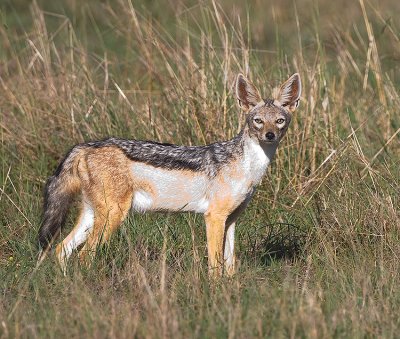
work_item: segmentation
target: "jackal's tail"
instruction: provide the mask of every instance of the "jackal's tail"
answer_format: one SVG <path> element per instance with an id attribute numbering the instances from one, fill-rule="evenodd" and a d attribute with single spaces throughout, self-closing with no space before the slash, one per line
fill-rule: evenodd
<path id="1" fill-rule="evenodd" d="M 39 232 L 38 238 L 40 246 L 43 252 L 48 248 L 55 236 L 58 235 L 65 222 L 69 209 L 75 194 L 81 189 L 80 180 L 77 173 L 77 167 L 80 156 L 79 155 L 81 150 L 79 146 L 76 146 L 70 151 L 56 169 L 55 174 L 48 179 L 45 187 L 44 198 L 44 202 L 42 222 Z"/>

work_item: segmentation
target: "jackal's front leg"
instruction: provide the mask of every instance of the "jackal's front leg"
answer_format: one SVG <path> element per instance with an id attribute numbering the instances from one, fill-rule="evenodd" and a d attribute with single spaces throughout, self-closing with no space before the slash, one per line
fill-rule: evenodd
<path id="1" fill-rule="evenodd" d="M 207 237 L 208 259 L 209 275 L 213 277 L 217 277 L 222 275 L 223 269 L 224 260 L 223 251 L 223 246 L 225 227 L 226 217 L 217 213 L 209 213 L 211 212 L 205 214 L 206 229 Z"/>
<path id="2" fill-rule="evenodd" d="M 235 272 L 235 257 L 234 246 L 235 226 L 235 222 L 230 222 L 232 223 L 227 223 L 226 228 L 224 247 L 224 266 L 225 272 L 228 276 L 232 276 Z"/>

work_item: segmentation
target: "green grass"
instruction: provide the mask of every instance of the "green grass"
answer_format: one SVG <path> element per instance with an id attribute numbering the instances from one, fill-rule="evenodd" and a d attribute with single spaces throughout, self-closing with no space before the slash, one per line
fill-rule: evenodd
<path id="1" fill-rule="evenodd" d="M 4 1 L 0 6 L 0 337 L 316 337 L 397 337 L 400 329 L 398 313 L 400 306 L 400 119 L 398 111 L 400 104 L 400 27 L 398 2 L 292 1 L 253 2 L 244 6 L 242 1 L 201 2 L 191 1 L 103 1 L 38 1 L 27 7 L 26 1 Z M 90 270 L 80 267 L 75 254 L 65 278 L 51 255 L 35 270 L 38 249 L 36 236 L 40 222 L 43 185 L 67 150 L 76 143 L 111 136 L 146 139 L 183 144 L 203 144 L 234 136 L 245 119 L 237 106 L 232 89 L 237 72 L 245 72 L 269 96 L 273 88 L 297 70 L 303 79 L 303 98 L 288 133 L 255 198 L 238 222 L 236 244 L 240 270 L 232 279 L 208 280 L 204 224 L 200 214 L 132 214 L 107 246 L 100 249 Z M 63 234 L 72 227 L 74 211 Z"/>

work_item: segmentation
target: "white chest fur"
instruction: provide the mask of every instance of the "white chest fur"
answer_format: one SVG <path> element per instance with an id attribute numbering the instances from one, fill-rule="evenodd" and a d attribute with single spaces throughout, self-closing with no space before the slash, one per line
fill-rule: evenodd
<path id="1" fill-rule="evenodd" d="M 243 155 L 239 161 L 231 165 L 234 167 L 228 167 L 223 175 L 224 181 L 229 188 L 228 191 L 235 203 L 237 205 L 241 204 L 247 197 L 251 198 L 250 192 L 254 192 L 254 188 L 259 184 L 266 171 L 266 170 L 272 159 L 276 150 L 276 145 L 269 144 L 265 147 L 262 146 L 257 142 L 249 138 L 245 143 L 243 151 Z M 217 195 L 221 194 L 220 190 L 216 187 L 216 193 Z"/>
<path id="2" fill-rule="evenodd" d="M 257 142 L 251 139 L 249 139 L 244 146 L 243 167 L 244 165 L 245 176 L 249 178 L 254 185 L 259 184 L 267 169 L 276 151 L 277 145 L 273 144 L 266 144 L 264 147 Z"/>

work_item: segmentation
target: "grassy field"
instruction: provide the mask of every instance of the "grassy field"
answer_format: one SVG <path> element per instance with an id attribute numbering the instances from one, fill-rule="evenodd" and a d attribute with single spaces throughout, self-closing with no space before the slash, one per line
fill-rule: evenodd
<path id="1" fill-rule="evenodd" d="M 240 338 L 259 337 L 349 337 L 398 337 L 400 329 L 400 34 L 400 1 L 314 1 L 308 0 L 234 1 L 94 1 L 63 0 L 51 1 L 2 0 L 0 8 L 0 338 L 65 337 L 197 337 Z M 35 270 L 38 251 L 37 232 L 40 224 L 43 185 L 69 148 L 80 142 L 112 136 L 196 145 L 233 137 L 240 129 L 245 117 L 236 104 L 232 89 L 237 72 L 245 72 L 269 97 L 275 87 L 297 70 L 303 77 L 303 98 L 284 142 L 250 206 L 238 221 L 236 245 L 240 265 L 237 275 L 214 282 L 208 281 L 204 222 L 199 214 L 132 214 L 108 244 L 100 250 L 91 269 L 81 268 L 74 254 L 68 275 L 64 277 L 51 256 Z M 72 226 L 73 212 L 64 233 Z"/>

